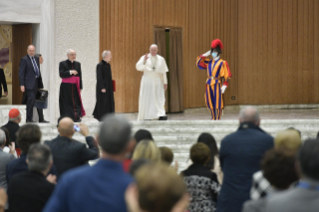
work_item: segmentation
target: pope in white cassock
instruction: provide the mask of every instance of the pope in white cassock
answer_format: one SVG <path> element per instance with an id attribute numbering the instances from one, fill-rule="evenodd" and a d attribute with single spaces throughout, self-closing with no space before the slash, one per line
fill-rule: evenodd
<path id="1" fill-rule="evenodd" d="M 139 107 L 138 120 L 148 120 L 159 119 L 159 117 L 165 116 L 165 91 L 167 88 L 167 78 L 166 73 L 169 72 L 164 58 L 157 54 L 158 50 L 158 46 L 154 44 L 150 46 L 150 53 L 142 56 L 136 65 L 136 70 L 143 72 L 143 75 L 141 81 L 139 97 Z"/>

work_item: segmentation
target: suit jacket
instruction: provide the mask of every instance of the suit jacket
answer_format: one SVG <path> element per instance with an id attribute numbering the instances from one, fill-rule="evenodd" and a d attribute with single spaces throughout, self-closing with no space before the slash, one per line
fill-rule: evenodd
<path id="1" fill-rule="evenodd" d="M 6 80 L 3 69 L 0 68 L 0 99 L 2 96 L 2 85 L 5 93 L 6 92 L 8 91 L 7 89 L 7 85 Z"/>
<path id="2" fill-rule="evenodd" d="M 104 159 L 100 159 L 94 166 L 83 166 L 75 169 L 64 174 L 59 182 L 50 199 L 42 212 L 62 212 L 66 211 L 71 212 L 103 212 L 107 211 L 112 212 L 127 212 L 127 209 L 124 197 L 125 192 L 130 183 L 133 181 L 132 177 L 125 173 L 121 163 L 115 161 Z"/>
<path id="3" fill-rule="evenodd" d="M 252 175 L 256 172 L 260 170 L 260 162 L 265 152 L 274 147 L 273 138 L 253 123 L 246 122 L 241 124 L 237 131 L 227 136 L 221 141 L 220 156 L 220 161 L 224 177 L 222 186 L 217 203 L 217 212 L 240 212 L 244 202 L 250 199 L 250 190 L 252 183 Z"/>
<path id="4" fill-rule="evenodd" d="M 85 144 L 67 137 L 61 136 L 57 136 L 56 138 L 50 141 L 44 141 L 51 149 L 53 157 L 54 164 L 57 169 L 58 177 L 59 177 L 66 171 L 73 168 L 86 164 L 88 160 L 92 160 L 97 158 L 99 154 L 99 150 L 94 144 L 94 138 L 90 136 L 86 137 L 86 141 L 89 147 L 87 148 Z"/>
<path id="5" fill-rule="evenodd" d="M 76 76 L 80 77 L 80 87 L 81 91 L 83 89 L 82 78 L 81 67 L 81 63 L 80 63 L 76 61 L 73 62 L 73 67 L 72 69 L 72 64 L 70 60 L 64 60 L 66 61 L 61 61 L 59 65 L 59 73 L 61 78 L 68 78 L 72 76 Z M 78 73 L 78 75 L 70 75 L 70 71 L 72 70 L 76 70 Z"/>
<path id="6" fill-rule="evenodd" d="M 0 147 L 0 187 L 7 188 L 6 171 L 6 164 L 11 161 L 15 159 L 14 155 L 4 152 L 3 151 Z"/>
<path id="7" fill-rule="evenodd" d="M 41 173 L 36 172 L 32 171 L 28 171 L 17 175 L 13 177 L 9 184 L 7 192 L 9 201 L 9 212 L 41 212 L 46 203 L 51 195 L 54 189 L 55 185 L 47 181 L 45 176 Z"/>
<path id="8" fill-rule="evenodd" d="M 7 183 L 9 184 L 12 177 L 20 173 L 26 172 L 29 170 L 26 161 L 27 155 L 26 153 L 22 153 L 20 156 L 20 158 L 15 159 L 9 162 L 6 166 L 6 175 Z M 57 175 L 57 172 L 55 166 L 53 165 L 50 170 L 49 174 L 56 175 Z"/>
<path id="9" fill-rule="evenodd" d="M 312 190 L 296 187 L 295 187 L 279 194 L 271 196 L 268 200 L 268 203 L 266 207 L 266 211 L 269 212 L 318 212 L 319 210 L 319 191 L 317 190 Z M 317 182 L 316 185 L 319 185 L 319 182 Z"/>
<path id="10" fill-rule="evenodd" d="M 25 86 L 25 89 L 32 90 L 33 90 L 35 86 L 36 80 L 38 81 L 38 88 L 43 88 L 42 76 L 41 75 L 40 69 L 39 58 L 38 57 L 34 57 L 36 61 L 39 71 L 39 76 L 37 79 L 36 76 L 35 70 L 34 68 L 30 58 L 28 55 L 26 55 L 20 60 L 19 69 L 19 76 L 20 86 Z"/>

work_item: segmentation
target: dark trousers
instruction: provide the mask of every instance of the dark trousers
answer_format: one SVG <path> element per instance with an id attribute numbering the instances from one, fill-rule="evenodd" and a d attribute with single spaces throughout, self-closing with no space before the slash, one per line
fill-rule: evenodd
<path id="1" fill-rule="evenodd" d="M 26 100 L 27 120 L 32 121 L 33 117 L 33 109 L 35 102 L 37 92 L 38 88 L 38 83 L 36 79 L 35 83 L 36 81 L 34 88 L 30 90 L 28 89 L 25 90 L 26 96 L 27 102 Z M 42 115 L 43 117 L 43 111 L 40 111 Z M 39 116 L 39 121 L 40 119 L 40 114 Z M 38 112 L 39 114 L 39 109 Z"/>

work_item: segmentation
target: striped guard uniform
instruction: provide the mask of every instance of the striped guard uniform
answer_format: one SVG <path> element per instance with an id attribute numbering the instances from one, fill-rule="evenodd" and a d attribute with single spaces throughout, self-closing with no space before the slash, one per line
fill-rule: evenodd
<path id="1" fill-rule="evenodd" d="M 197 57 L 196 64 L 198 68 L 203 70 L 207 70 L 207 78 L 205 87 L 206 91 L 205 96 L 205 100 L 206 106 L 209 110 L 211 114 L 212 120 L 219 120 L 221 116 L 224 105 L 221 89 L 221 81 L 224 77 L 224 85 L 228 86 L 228 81 L 232 76 L 227 62 L 221 59 L 216 60 L 218 61 L 211 60 L 203 55 Z"/>

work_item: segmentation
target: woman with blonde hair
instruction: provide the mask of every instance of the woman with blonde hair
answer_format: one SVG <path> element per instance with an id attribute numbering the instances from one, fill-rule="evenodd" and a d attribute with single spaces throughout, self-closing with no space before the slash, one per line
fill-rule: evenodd
<path id="1" fill-rule="evenodd" d="M 143 140 L 139 142 L 134 151 L 133 155 L 132 160 L 145 159 L 149 160 L 153 162 L 160 162 L 161 160 L 161 154 L 159 149 L 156 145 L 154 141 L 150 140 Z"/>

